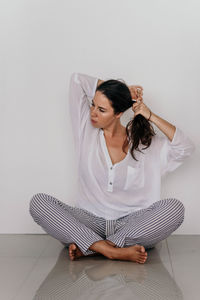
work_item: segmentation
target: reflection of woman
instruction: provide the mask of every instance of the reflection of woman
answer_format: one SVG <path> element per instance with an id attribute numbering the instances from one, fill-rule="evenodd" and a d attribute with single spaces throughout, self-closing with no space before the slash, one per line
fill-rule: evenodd
<path id="1" fill-rule="evenodd" d="M 71 300 L 78 299 L 86 299 L 90 300 L 99 299 L 120 299 L 128 300 L 132 299 L 147 300 L 156 300 L 154 299 L 165 300 L 179 300 L 183 299 L 182 292 L 163 264 L 159 255 L 158 247 L 151 250 L 151 255 L 149 263 L 145 264 L 131 264 L 125 261 L 120 261 L 116 262 L 111 260 L 106 260 L 99 258 L 84 259 L 75 263 L 73 261 L 69 261 L 66 255 L 65 249 L 62 250 L 56 263 L 51 271 L 39 287 L 35 295 L 34 300 L 47 299 Z"/>
<path id="2" fill-rule="evenodd" d="M 77 202 L 75 207 L 70 206 L 47 194 L 39 193 L 32 197 L 30 205 L 30 212 L 35 221 L 48 233 L 69 247 L 69 255 L 72 260 L 78 257 L 99 253 L 111 259 L 129 260 L 144 263 L 147 257 L 146 248 L 150 248 L 160 241 L 166 238 L 182 224 L 184 217 L 184 206 L 179 200 L 172 198 L 160 200 L 160 193 L 161 177 L 165 174 L 174 170 L 194 151 L 194 143 L 178 128 L 169 123 L 150 111 L 143 101 L 142 96 L 142 88 L 138 86 L 127 87 L 126 83 L 116 80 L 103 81 L 85 74 L 73 73 L 70 80 L 69 103 L 79 173 Z M 120 120 L 121 114 L 131 107 L 135 114 L 134 118 L 127 124 L 126 128 L 121 125 Z M 154 123 L 165 135 L 157 136 L 150 122 Z M 136 93 L 139 87 L 140 95 Z M 136 99 L 135 104 L 131 99 Z"/>

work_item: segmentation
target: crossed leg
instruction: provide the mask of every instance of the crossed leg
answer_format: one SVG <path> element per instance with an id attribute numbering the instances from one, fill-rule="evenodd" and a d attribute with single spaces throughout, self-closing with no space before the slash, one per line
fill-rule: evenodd
<path id="1" fill-rule="evenodd" d="M 96 241 L 89 249 L 105 254 L 106 251 L 109 258 L 116 259 L 134 261 L 144 263 L 147 258 L 147 253 L 145 252 L 145 248 L 152 248 L 157 243 L 165 239 L 166 238 L 181 225 L 184 219 L 184 212 L 185 210 L 183 204 L 179 200 L 173 198 L 165 199 L 156 202 L 147 208 L 138 211 L 125 217 L 127 220 L 126 224 L 122 227 L 114 234 L 108 237 L 106 241 Z M 79 251 L 77 255 L 74 255 L 73 259 L 84 255 Z M 75 244 L 72 244 L 70 250 L 72 251 L 77 249 Z M 110 246 L 107 245 L 108 242 Z"/>
<path id="2" fill-rule="evenodd" d="M 69 244 L 69 252 L 71 260 L 82 256 L 93 255 L 99 253 L 111 259 L 115 259 L 135 261 L 142 263 L 146 261 L 147 255 L 144 247 L 148 248 L 164 239 L 180 226 L 183 221 L 184 215 L 184 206 L 178 199 L 165 199 L 154 203 L 149 207 L 126 216 L 127 223 L 123 226 L 114 234 L 105 240 L 102 226 L 105 222 L 104 218 L 99 218 L 84 210 L 72 207 L 47 194 L 40 193 L 33 196 L 30 203 L 30 213 L 35 221 L 49 234 L 59 240 L 64 244 Z M 79 217 L 80 221 L 76 218 Z M 95 228 L 95 231 L 91 229 Z"/>
<path id="3" fill-rule="evenodd" d="M 58 240 L 65 245 L 69 245 L 71 243 L 76 243 L 79 248 L 85 256 L 96 253 L 88 249 L 94 242 L 99 241 L 104 239 L 102 226 L 103 222 L 103 218 L 97 218 L 93 215 L 86 211 L 75 207 L 70 206 L 64 203 L 52 196 L 44 193 L 38 193 L 32 197 L 30 202 L 29 211 L 35 222 L 43 228 L 45 232 Z M 93 230 L 90 228 L 92 226 Z"/>
<path id="4" fill-rule="evenodd" d="M 147 208 L 135 212 L 135 213 L 128 215 L 126 225 L 119 229 L 115 234 L 108 237 L 107 240 L 112 242 L 119 247 L 126 247 L 132 245 L 138 244 L 142 245 L 146 248 L 152 248 L 156 244 L 161 241 L 165 239 L 181 225 L 184 219 L 184 214 L 185 210 L 182 202 L 176 199 L 172 198 L 168 198 L 156 202 Z"/>

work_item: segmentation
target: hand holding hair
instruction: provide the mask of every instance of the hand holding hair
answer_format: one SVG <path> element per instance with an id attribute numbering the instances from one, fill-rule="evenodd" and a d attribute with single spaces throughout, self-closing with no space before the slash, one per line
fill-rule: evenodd
<path id="1" fill-rule="evenodd" d="M 150 109 L 145 105 L 141 96 L 136 100 L 137 101 L 133 103 L 132 108 L 132 109 L 134 113 L 134 119 L 135 117 L 135 116 L 140 114 L 145 117 L 149 122 L 152 114 L 152 113 Z"/>

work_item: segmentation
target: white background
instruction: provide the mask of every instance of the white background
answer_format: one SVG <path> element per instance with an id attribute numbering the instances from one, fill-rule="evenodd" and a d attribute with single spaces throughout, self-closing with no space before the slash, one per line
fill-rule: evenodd
<path id="1" fill-rule="evenodd" d="M 195 142 L 196 148 L 195 153 L 176 170 L 164 178 L 162 188 L 162 197 L 172 197 L 180 199 L 184 203 L 186 210 L 185 221 L 175 234 L 200 234 L 200 220 L 199 216 L 200 204 L 198 185 L 200 176 L 199 165 L 200 157 L 199 153 L 200 139 L 199 130 L 200 112 L 199 96 L 200 60 L 200 34 L 199 1 L 162 0 L 100 0 L 69 1 L 43 0 L 5 0 L 0 2 L 1 24 L 0 28 L 1 38 L 0 94 L 1 98 L 0 121 L 0 233 L 45 233 L 34 221 L 28 212 L 30 200 L 34 194 L 41 192 L 49 194 L 71 205 L 74 204 L 77 174 L 68 105 L 68 95 L 69 79 L 72 72 L 80 72 L 94 76 L 104 80 L 111 78 L 125 80 L 127 84 L 141 84 L 144 88 L 144 102 L 156 114 L 182 129 Z M 129 109 L 121 119 L 123 126 L 134 115 Z"/>

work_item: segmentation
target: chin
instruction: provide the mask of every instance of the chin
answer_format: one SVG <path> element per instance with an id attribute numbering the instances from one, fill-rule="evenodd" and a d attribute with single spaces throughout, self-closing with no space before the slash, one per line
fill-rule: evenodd
<path id="1" fill-rule="evenodd" d="M 92 126 L 97 128 L 98 127 L 100 126 L 96 123 L 92 123 Z"/>

